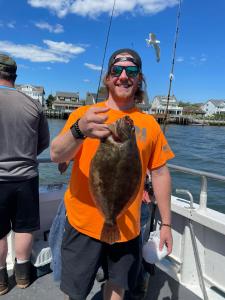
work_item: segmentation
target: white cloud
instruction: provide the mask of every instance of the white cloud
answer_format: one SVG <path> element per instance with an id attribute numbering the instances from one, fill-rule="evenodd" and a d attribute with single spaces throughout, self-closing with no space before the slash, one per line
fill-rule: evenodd
<path id="1" fill-rule="evenodd" d="M 13 29 L 15 28 L 16 22 L 15 21 L 11 21 L 7 23 L 2 23 L 4 22 L 0 21 L 0 27 L 7 27 Z"/>
<path id="2" fill-rule="evenodd" d="M 9 41 L 0 41 L 0 47 L 1 51 L 8 53 L 16 58 L 20 58 L 34 62 L 52 62 L 50 63 L 59 62 L 68 63 L 74 56 L 80 54 L 85 51 L 85 49 L 72 44 L 67 44 L 64 42 L 56 42 L 48 40 L 42 41 L 49 47 L 47 48 L 40 47 L 32 44 L 23 45 L 19 44 L 15 44 Z"/>
<path id="3" fill-rule="evenodd" d="M 200 57 L 192 56 L 190 57 L 190 61 L 191 65 L 196 66 L 194 67 L 199 66 L 200 66 L 207 61 L 207 55 L 203 53 L 203 54 L 200 55 Z"/>
<path id="4" fill-rule="evenodd" d="M 207 55 L 205 54 L 201 54 L 200 61 L 200 62 L 204 62 L 207 61 Z"/>
<path id="5" fill-rule="evenodd" d="M 106 1 L 98 0 L 44 0 L 28 0 L 28 4 L 36 8 L 44 8 L 48 9 L 53 12 L 59 17 L 63 17 L 70 13 L 72 13 L 83 16 L 96 17 L 104 13 L 112 14 L 111 13 L 114 1 L 115 0 L 108 0 Z M 119 15 L 128 12 L 132 14 L 142 13 L 147 14 L 155 14 L 159 12 L 164 10 L 169 7 L 172 7 L 178 4 L 179 0 L 121 0 L 116 2 L 115 15 Z"/>
<path id="6" fill-rule="evenodd" d="M 8 22 L 7 25 L 8 28 L 14 29 L 15 27 L 16 22 L 14 21 L 10 21 L 12 22 Z"/>
<path id="7" fill-rule="evenodd" d="M 92 70 L 101 71 L 102 67 L 100 66 L 96 66 L 98 65 L 88 63 L 84 63 L 84 65 L 88 68 Z"/>
<path id="8" fill-rule="evenodd" d="M 179 57 L 175 60 L 178 62 L 183 62 L 184 60 L 184 58 L 180 56 L 181 57 Z"/>
<path id="9" fill-rule="evenodd" d="M 42 29 L 46 30 L 45 29 L 52 33 L 60 33 L 64 32 L 63 26 L 60 24 L 56 24 L 55 26 L 48 24 L 50 23 L 44 22 L 38 22 L 34 24 L 36 25 L 35 26 L 41 29 Z"/>
<path id="10" fill-rule="evenodd" d="M 83 79 L 83 82 L 88 83 L 91 81 L 88 79 Z"/>
<path id="11" fill-rule="evenodd" d="M 77 55 L 82 53 L 86 50 L 83 47 L 74 45 L 70 43 L 68 44 L 64 42 L 56 42 L 49 40 L 43 40 L 43 41 L 49 48 L 52 52 L 61 53 L 65 53 L 75 55 Z"/>
<path id="12" fill-rule="evenodd" d="M 69 11 L 71 4 L 72 3 L 75 1 L 71 0 L 53 0 L 55 1 L 49 0 L 28 0 L 28 5 L 29 3 L 32 7 L 39 8 L 46 8 L 55 13 L 59 16 L 57 17 L 63 17 L 69 13 Z"/>
<path id="13" fill-rule="evenodd" d="M 30 68 L 26 65 L 22 64 L 18 64 L 19 69 L 28 69 Z"/>

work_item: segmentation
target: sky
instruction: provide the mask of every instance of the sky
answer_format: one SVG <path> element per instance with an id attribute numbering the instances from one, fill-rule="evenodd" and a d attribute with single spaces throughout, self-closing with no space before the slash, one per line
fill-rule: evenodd
<path id="1" fill-rule="evenodd" d="M 0 20 L 0 51 L 9 54 L 16 60 L 18 67 L 18 73 L 17 84 L 30 84 L 44 87 L 47 96 L 51 94 L 55 95 L 56 91 L 73 92 L 79 92 L 81 99 L 85 99 L 87 92 L 97 92 L 103 60 L 107 34 L 114 0 L 0 0 Z M 174 68 L 174 75 L 171 92 L 180 101 L 186 101 L 194 103 L 205 102 L 210 99 L 225 99 L 225 0 L 183 0 L 181 4 L 181 12 Z M 169 88 L 169 75 L 171 71 L 179 1 L 175 0 L 116 0 L 114 13 L 103 65 L 103 75 L 107 68 L 107 62 L 113 51 L 122 48 L 133 48 L 142 56 L 143 71 L 147 85 L 147 90 L 150 101 L 157 95 L 167 95 Z M 160 62 L 156 62 L 156 55 L 153 47 L 148 47 L 146 41 L 151 31 L 160 42 L 161 55 Z"/>

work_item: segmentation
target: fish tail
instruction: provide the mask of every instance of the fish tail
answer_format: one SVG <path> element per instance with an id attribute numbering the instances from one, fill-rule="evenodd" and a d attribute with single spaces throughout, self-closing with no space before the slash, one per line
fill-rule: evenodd
<path id="1" fill-rule="evenodd" d="M 109 244 L 113 244 L 114 243 L 120 239 L 120 233 L 117 224 L 113 224 L 104 223 L 103 228 L 101 234 L 100 240 L 104 242 Z"/>

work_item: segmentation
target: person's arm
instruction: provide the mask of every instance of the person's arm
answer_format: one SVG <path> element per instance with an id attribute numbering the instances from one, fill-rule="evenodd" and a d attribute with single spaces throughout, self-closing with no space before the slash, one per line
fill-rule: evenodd
<path id="1" fill-rule="evenodd" d="M 110 108 L 96 107 L 91 107 L 80 119 L 78 124 L 80 130 L 86 137 L 97 138 L 102 138 L 107 137 L 110 133 L 108 126 L 104 123 L 107 119 L 107 114 L 99 114 L 107 112 Z M 76 139 L 72 134 L 71 130 L 69 130 L 63 134 L 58 135 L 51 143 L 50 153 L 52 161 L 55 162 L 61 163 L 66 161 L 70 161 L 76 154 L 83 142 L 83 139 Z"/>
<path id="2" fill-rule="evenodd" d="M 50 140 L 50 136 L 48 124 L 47 120 L 43 112 L 44 111 L 41 111 L 39 124 L 38 133 L 38 140 L 37 151 L 37 155 L 38 155 L 42 152 L 47 148 L 48 148 Z"/>
<path id="3" fill-rule="evenodd" d="M 171 227 L 169 226 L 163 226 L 163 224 L 170 225 L 171 225 L 171 180 L 169 171 L 166 165 L 163 166 L 158 168 L 151 171 L 152 181 L 154 193 L 160 213 L 161 219 L 162 224 L 160 232 L 160 251 L 165 243 L 166 244 L 168 251 L 169 255 L 172 251 L 172 246 L 173 242 L 172 238 Z"/>

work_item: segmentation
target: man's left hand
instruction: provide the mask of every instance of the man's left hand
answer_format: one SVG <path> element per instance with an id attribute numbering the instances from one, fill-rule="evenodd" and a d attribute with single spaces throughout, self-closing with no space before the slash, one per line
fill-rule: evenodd
<path id="1" fill-rule="evenodd" d="M 167 248 L 167 252 L 168 256 L 172 251 L 173 241 L 172 235 L 171 228 L 167 226 L 162 226 L 160 232 L 160 242 L 159 249 L 162 250 L 164 244 L 165 244 Z"/>

